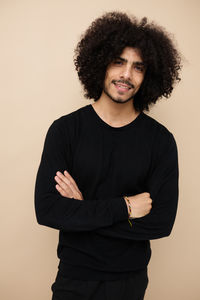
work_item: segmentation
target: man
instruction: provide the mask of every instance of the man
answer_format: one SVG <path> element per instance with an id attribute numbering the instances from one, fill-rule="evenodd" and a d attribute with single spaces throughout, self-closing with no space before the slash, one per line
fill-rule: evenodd
<path id="1" fill-rule="evenodd" d="M 152 23 L 148 24 L 146 17 L 139 22 L 123 13 L 111 12 L 104 15 L 93 22 L 78 44 L 75 53 L 75 65 L 87 98 L 94 99 L 94 103 L 85 106 L 54 121 L 48 131 L 36 180 L 35 195 L 36 216 L 39 223 L 59 230 L 58 256 L 60 260 L 58 273 L 55 282 L 52 286 L 53 300 L 98 299 L 116 300 L 120 299 L 143 300 L 148 283 L 147 267 L 151 256 L 150 240 L 168 236 L 171 232 L 176 215 L 178 198 L 178 164 L 177 147 L 173 134 L 163 125 L 144 113 L 154 103 L 162 96 L 169 97 L 175 82 L 179 81 L 180 57 L 167 33 L 163 29 Z"/>

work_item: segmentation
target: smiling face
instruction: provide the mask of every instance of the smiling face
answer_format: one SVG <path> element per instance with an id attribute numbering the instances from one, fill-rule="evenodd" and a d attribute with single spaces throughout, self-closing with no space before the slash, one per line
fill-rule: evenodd
<path id="1" fill-rule="evenodd" d="M 113 101 L 119 103 L 126 103 L 132 99 L 139 89 L 144 79 L 145 69 L 144 64 L 141 57 L 140 52 L 137 48 L 125 47 L 123 51 L 119 57 L 118 57 L 107 67 L 102 96 L 107 96 Z"/>

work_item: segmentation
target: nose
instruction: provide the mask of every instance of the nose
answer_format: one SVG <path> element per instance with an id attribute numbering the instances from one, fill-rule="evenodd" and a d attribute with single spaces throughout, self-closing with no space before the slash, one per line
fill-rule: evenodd
<path id="1" fill-rule="evenodd" d="M 121 71 L 120 77 L 122 78 L 130 81 L 131 79 L 131 68 L 128 66 L 124 66 L 124 67 Z"/>

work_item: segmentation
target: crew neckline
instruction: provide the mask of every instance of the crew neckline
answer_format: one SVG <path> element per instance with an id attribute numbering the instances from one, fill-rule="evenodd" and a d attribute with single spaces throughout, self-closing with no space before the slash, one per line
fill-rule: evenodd
<path id="1" fill-rule="evenodd" d="M 100 125 L 104 126 L 104 127 L 114 131 L 119 131 L 128 129 L 130 127 L 135 126 L 142 117 L 144 114 L 145 113 L 141 112 L 140 113 L 134 120 L 127 124 L 119 127 L 114 127 L 105 122 L 97 113 L 93 107 L 91 103 L 90 105 L 89 103 L 88 108 L 92 111 L 93 115 L 97 121 L 98 121 Z"/>

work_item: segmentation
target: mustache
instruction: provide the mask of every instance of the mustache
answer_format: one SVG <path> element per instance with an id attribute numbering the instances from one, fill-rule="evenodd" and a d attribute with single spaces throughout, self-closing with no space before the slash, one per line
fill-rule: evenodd
<path id="1" fill-rule="evenodd" d="M 131 88 L 135 88 L 135 86 L 128 81 L 124 80 L 113 80 L 112 83 L 117 84 L 115 83 L 120 83 L 125 84 Z"/>

